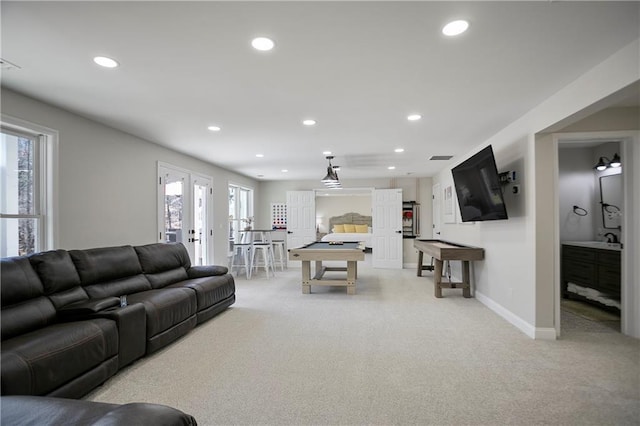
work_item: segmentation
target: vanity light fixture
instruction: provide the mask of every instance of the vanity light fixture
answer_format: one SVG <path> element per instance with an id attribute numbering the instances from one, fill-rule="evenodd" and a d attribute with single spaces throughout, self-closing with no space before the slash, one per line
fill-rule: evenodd
<path id="1" fill-rule="evenodd" d="M 598 163 L 593 168 L 599 171 L 603 171 L 609 168 L 617 168 L 621 167 L 621 159 L 618 153 L 615 153 L 611 161 L 608 157 L 600 156 Z"/>

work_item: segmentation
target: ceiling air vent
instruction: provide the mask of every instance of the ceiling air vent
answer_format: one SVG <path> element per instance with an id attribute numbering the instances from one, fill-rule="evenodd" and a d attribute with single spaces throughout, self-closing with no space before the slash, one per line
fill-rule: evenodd
<path id="1" fill-rule="evenodd" d="M 15 69 L 21 69 L 21 67 L 6 60 L 2 58 L 0 58 L 0 69 L 6 70 Z"/>
<path id="2" fill-rule="evenodd" d="M 448 155 L 435 155 L 437 156 L 433 156 L 428 160 L 448 160 L 452 158 L 454 156 Z"/>

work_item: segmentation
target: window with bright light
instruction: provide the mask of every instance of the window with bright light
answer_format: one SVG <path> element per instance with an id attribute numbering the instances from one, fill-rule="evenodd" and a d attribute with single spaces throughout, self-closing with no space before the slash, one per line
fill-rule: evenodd
<path id="1" fill-rule="evenodd" d="M 253 206 L 253 190 L 249 188 L 239 186 L 230 184 L 229 187 L 229 238 L 236 241 L 239 241 L 239 231 L 254 225 Z"/>
<path id="2" fill-rule="evenodd" d="M 47 239 L 49 235 L 46 198 L 47 192 L 46 136 L 24 132 L 2 127 L 0 135 L 0 257 L 25 255 L 48 249 Z"/>

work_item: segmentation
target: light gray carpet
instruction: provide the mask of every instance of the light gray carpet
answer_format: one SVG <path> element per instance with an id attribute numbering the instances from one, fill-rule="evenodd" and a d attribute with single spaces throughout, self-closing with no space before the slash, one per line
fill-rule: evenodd
<path id="1" fill-rule="evenodd" d="M 617 333 L 566 332 L 560 341 L 533 341 L 476 300 L 462 298 L 460 290 L 446 290 L 444 299 L 434 299 L 431 274 L 418 279 L 414 270 L 377 270 L 360 264 L 357 295 L 348 296 L 344 288 L 312 287 L 313 294 L 303 295 L 300 288 L 300 269 L 290 269 L 267 281 L 262 271 L 256 280 L 237 279 L 237 302 L 230 309 L 199 327 L 171 346 L 128 367 L 86 398 L 91 400 L 118 403 L 145 401 L 170 405 L 195 416 L 200 425 L 228 424 L 249 425 L 522 425 L 545 424 L 580 425 L 637 425 L 640 418 L 640 342 Z"/>

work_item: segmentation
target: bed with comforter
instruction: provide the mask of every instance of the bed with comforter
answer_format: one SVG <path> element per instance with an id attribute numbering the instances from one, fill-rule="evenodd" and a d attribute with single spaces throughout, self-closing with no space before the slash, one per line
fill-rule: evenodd
<path id="1" fill-rule="evenodd" d="M 329 223 L 331 232 L 322 237 L 321 241 L 364 242 L 366 248 L 372 248 L 372 216 L 365 216 L 358 213 L 351 212 L 338 216 L 331 217 Z"/>

